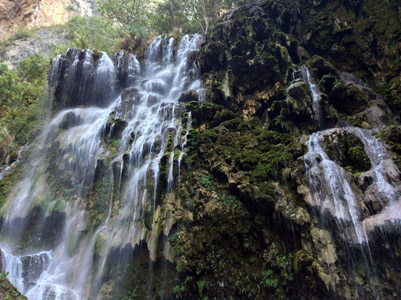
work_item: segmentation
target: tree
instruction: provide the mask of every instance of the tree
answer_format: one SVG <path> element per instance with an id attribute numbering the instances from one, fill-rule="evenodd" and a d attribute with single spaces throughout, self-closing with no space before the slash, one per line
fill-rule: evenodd
<path id="1" fill-rule="evenodd" d="M 225 13 L 233 9 L 237 6 L 246 2 L 245 0 L 188 0 L 190 6 L 193 19 L 196 21 L 203 34 L 206 35 L 217 20 Z"/>
<path id="2" fill-rule="evenodd" d="M 181 32 L 190 33 L 197 31 L 197 27 L 193 20 L 190 18 L 191 12 L 189 4 L 189 0 L 168 0 L 166 1 L 160 2 L 156 5 L 153 16 L 152 24 L 153 24 L 152 28 L 159 34 L 169 34 L 177 31 Z"/>
<path id="3" fill-rule="evenodd" d="M 102 15 L 120 25 L 124 27 L 130 31 L 137 32 L 149 31 L 150 9 L 152 6 L 152 1 L 140 0 L 97 0 L 98 6 L 99 4 L 98 10 Z"/>
<path id="4" fill-rule="evenodd" d="M 148 0 L 97 0 L 99 5 L 98 11 L 107 18 L 118 24 L 131 33 L 146 33 L 155 32 L 159 34 L 168 34 L 177 31 L 188 33 L 195 32 L 201 32 L 206 35 L 217 20 L 225 13 L 234 8 L 238 5 L 246 2 L 246 0 L 166 0 L 162 1 Z"/>

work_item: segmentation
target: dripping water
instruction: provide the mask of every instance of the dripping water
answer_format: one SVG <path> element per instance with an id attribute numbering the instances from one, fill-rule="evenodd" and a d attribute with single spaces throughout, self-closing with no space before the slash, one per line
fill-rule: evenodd
<path id="1" fill-rule="evenodd" d="M 313 133 L 307 143 L 308 151 L 304 158 L 307 178 L 312 199 L 311 205 L 319 210 L 322 217 L 329 217 L 335 221 L 338 235 L 343 237 L 349 260 L 356 274 L 357 256 L 353 248 L 359 248 L 368 274 L 368 283 L 376 298 L 380 296 L 381 290 L 377 288 L 373 282 L 376 272 L 376 265 L 371 252 L 369 241 L 369 236 L 374 229 L 389 223 L 399 223 L 401 219 L 401 201 L 398 176 L 399 171 L 392 161 L 383 144 L 367 130 L 349 126 L 338 129 L 329 129 Z M 336 134 L 340 131 L 346 131 L 358 137 L 364 145 L 364 149 L 370 160 L 372 168 L 369 172 L 373 178 L 373 182 L 362 196 L 351 183 L 351 177 L 345 169 L 330 159 L 324 148 L 325 135 Z M 324 127 L 317 88 L 313 81 L 307 68 L 302 66 L 303 79 L 309 84 L 313 97 L 313 110 L 320 124 L 320 129 Z M 366 216 L 362 207 L 366 197 L 374 190 L 374 197 L 381 198 L 386 205 L 381 212 L 372 216 Z"/>
<path id="2" fill-rule="evenodd" d="M 301 68 L 301 73 L 304 80 L 309 85 L 312 96 L 312 107 L 317 121 L 318 121 L 320 129 L 324 129 L 326 126 L 324 121 L 324 117 L 321 106 L 320 101 L 320 95 L 318 91 L 318 89 L 311 76 L 309 69 L 304 65 Z"/>

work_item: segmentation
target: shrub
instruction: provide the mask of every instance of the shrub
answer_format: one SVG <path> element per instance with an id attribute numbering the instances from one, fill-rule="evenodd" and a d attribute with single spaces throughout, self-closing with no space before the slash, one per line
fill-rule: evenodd
<path id="1" fill-rule="evenodd" d="M 1 144 L 10 143 L 14 142 L 17 146 L 25 144 L 30 140 L 35 131 L 39 129 L 43 121 L 40 117 L 42 103 L 45 98 L 43 97 L 46 87 L 46 75 L 48 71 L 49 65 L 48 59 L 42 54 L 35 54 L 20 63 L 18 71 L 10 70 L 4 65 L 0 66 L 0 124 L 2 124 L 2 133 Z M 2 147 L 2 152 L 7 148 Z M 3 153 L 0 157 L 6 155 Z"/>
<path id="2" fill-rule="evenodd" d="M 89 48 L 93 50 L 112 52 L 116 49 L 116 45 L 117 39 L 121 37 L 117 27 L 105 18 L 97 16 L 89 17 L 82 17 L 78 16 L 71 19 L 66 26 L 68 31 L 67 35 L 67 39 L 69 39 L 72 44 L 71 46 L 78 48 Z"/>

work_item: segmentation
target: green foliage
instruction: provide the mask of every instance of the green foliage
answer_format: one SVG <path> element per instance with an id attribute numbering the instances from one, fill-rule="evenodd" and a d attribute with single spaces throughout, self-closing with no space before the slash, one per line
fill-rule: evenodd
<path id="1" fill-rule="evenodd" d="M 186 286 L 192 283 L 193 282 L 193 278 L 192 276 L 188 276 L 181 282 L 182 283 L 173 287 L 173 294 L 174 294 L 176 299 L 183 299 L 183 296 L 185 292 L 186 288 Z"/>
<path id="2" fill-rule="evenodd" d="M 153 24 L 152 29 L 159 33 L 163 34 L 178 33 L 192 33 L 197 31 L 198 29 L 193 19 L 189 19 L 190 11 L 189 5 L 190 1 L 186 0 L 182 1 L 178 0 L 169 0 L 157 4 L 152 19 Z"/>
<path id="3" fill-rule="evenodd" d="M 134 299 L 138 296 L 137 294 L 137 290 L 138 288 L 137 287 L 135 288 L 131 291 L 129 291 L 127 295 L 122 299 L 124 300 L 130 300 Z"/>
<path id="4" fill-rule="evenodd" d="M 200 184 L 204 187 L 209 191 L 213 190 L 212 189 L 212 184 L 209 176 L 199 173 L 198 172 L 199 181 L 200 179 Z"/>
<path id="5" fill-rule="evenodd" d="M 394 161 L 397 165 L 400 170 L 401 168 L 401 127 L 395 126 L 388 126 L 390 127 L 385 127 L 380 133 L 380 138 L 383 139 L 390 148 L 394 153 L 395 154 L 393 158 Z"/>
<path id="6" fill-rule="evenodd" d="M 293 261 L 292 254 L 287 255 L 283 254 L 282 250 L 278 247 L 280 246 L 274 242 L 270 246 L 268 250 L 264 254 L 265 263 L 264 265 L 265 275 L 268 275 L 266 279 L 269 284 L 274 283 L 272 276 L 274 272 L 267 272 L 270 270 L 275 270 L 280 276 L 281 280 L 289 281 L 293 281 Z"/>
<path id="7" fill-rule="evenodd" d="M 209 282 L 206 280 L 201 280 L 197 282 L 197 284 L 200 298 L 202 296 L 204 289 L 207 289 L 209 285 Z"/>
<path id="8" fill-rule="evenodd" d="M 153 33 L 160 34 L 176 34 L 200 32 L 207 34 L 219 17 L 233 8 L 238 5 L 247 2 L 243 0 L 181 0 L 154 1 L 136 0 L 96 0 L 99 5 L 98 9 L 102 16 L 121 26 L 122 30 L 137 35 L 146 36 Z"/>
<path id="9" fill-rule="evenodd" d="M 1 280 L 7 277 L 9 273 L 10 272 L 1 272 L 0 275 L 0 280 Z"/>
<path id="10" fill-rule="evenodd" d="M 49 61 L 43 54 L 35 54 L 20 63 L 18 71 L 9 70 L 4 66 L 0 68 L 0 124 L 7 128 L 8 133 L 13 137 L 14 142 L 18 145 L 26 144 L 34 132 L 40 128 L 42 122 L 38 117 L 41 113 L 41 106 L 43 102 L 43 96 L 46 85 L 46 76 L 49 66 Z"/>
<path id="11" fill-rule="evenodd" d="M 75 6 L 71 4 L 69 5 L 67 5 L 66 10 L 68 11 L 77 12 L 77 10 Z"/>
<path id="12" fill-rule="evenodd" d="M 228 196 L 223 198 L 223 205 L 227 206 L 233 209 L 241 209 L 243 208 L 243 204 L 242 203 L 237 197 L 232 195 L 228 195 Z"/>
<path id="13" fill-rule="evenodd" d="M 232 9 L 239 4 L 245 3 L 247 1 L 237 0 L 189 0 L 185 3 L 187 3 L 189 10 L 189 19 L 195 20 L 197 25 L 199 29 L 201 29 L 203 34 L 207 34 L 219 17 L 224 13 Z"/>
<path id="14" fill-rule="evenodd" d="M 50 57 L 54 57 L 59 54 L 65 54 L 67 51 L 69 47 L 67 45 L 60 43 L 53 43 L 51 46 L 51 50 L 49 56 Z"/>
<path id="15" fill-rule="evenodd" d="M 13 141 L 13 137 L 9 134 L 8 129 L 0 123 L 0 166 L 6 158 L 7 155 L 10 150 L 10 145 L 11 145 Z"/>
<path id="16" fill-rule="evenodd" d="M 40 53 L 36 53 L 31 56 L 20 63 L 18 69 L 18 75 L 20 76 L 20 80 L 26 81 L 39 86 L 43 85 L 46 79 L 46 75 L 48 70 L 49 61 L 44 54 Z"/>
<path id="17" fill-rule="evenodd" d="M 101 15 L 112 21 L 117 23 L 123 27 L 130 32 L 142 33 L 150 30 L 149 17 L 151 5 L 152 1 L 140 0 L 98 0 L 97 2 L 99 6 L 98 9 Z"/>
<path id="18" fill-rule="evenodd" d="M 73 47 L 84 49 L 84 48 L 88 48 L 101 51 L 112 52 L 115 50 L 117 41 L 121 36 L 118 28 L 107 19 L 99 16 L 89 17 L 82 17 L 78 16 L 71 19 L 66 25 L 67 31 L 67 37 L 71 42 Z"/>
<path id="19" fill-rule="evenodd" d="M 22 40 L 26 40 L 30 37 L 32 36 L 32 31 L 29 30 L 24 28 L 18 28 L 14 33 L 9 39 L 9 41 Z"/>
<path id="20" fill-rule="evenodd" d="M 262 278 L 261 283 L 263 287 L 270 288 L 276 288 L 278 285 L 278 281 L 273 275 L 273 271 L 271 270 L 263 270 L 262 273 Z"/>

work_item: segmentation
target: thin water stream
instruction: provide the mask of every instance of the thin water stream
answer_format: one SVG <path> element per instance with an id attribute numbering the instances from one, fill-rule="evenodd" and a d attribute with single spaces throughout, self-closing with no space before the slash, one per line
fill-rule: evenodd
<path id="1" fill-rule="evenodd" d="M 401 195 L 398 177 L 399 172 L 383 143 L 373 135 L 372 131 L 354 127 L 348 126 L 347 127 L 323 130 L 310 135 L 308 144 L 308 152 L 305 156 L 306 173 L 313 200 L 313 206 L 318 207 L 323 215 L 329 215 L 337 220 L 340 231 L 345 231 L 349 242 L 356 244 L 368 244 L 370 232 L 376 227 L 388 222 L 396 222 L 401 220 L 401 214 L 399 209 L 401 200 Z M 324 148 L 325 142 L 325 137 L 337 134 L 341 132 L 347 132 L 357 137 L 362 141 L 365 151 L 371 161 L 371 169 L 367 175 L 371 177 L 372 182 L 366 191 L 361 194 L 352 183 L 350 174 L 341 166 L 331 159 Z M 303 65 L 304 80 L 309 84 L 313 99 L 314 111 L 318 120 L 322 118 L 318 103 L 319 93 L 311 78 L 308 68 Z M 363 207 L 372 194 L 384 204 L 384 209 L 376 214 L 368 217 Z"/>

